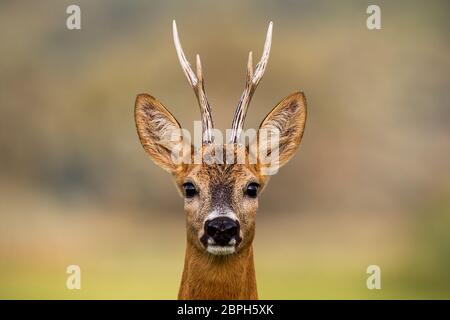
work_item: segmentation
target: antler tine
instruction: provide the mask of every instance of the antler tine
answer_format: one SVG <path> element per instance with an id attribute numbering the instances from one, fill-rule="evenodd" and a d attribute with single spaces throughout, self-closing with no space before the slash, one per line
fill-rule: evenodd
<path id="1" fill-rule="evenodd" d="M 197 74 L 192 70 L 192 66 L 186 58 L 179 39 L 177 28 L 175 20 L 173 20 L 173 37 L 175 46 L 180 63 L 184 73 L 195 93 L 199 104 L 202 118 L 202 122 L 203 132 L 202 139 L 204 143 L 211 143 L 213 140 L 212 136 L 213 122 L 211 113 L 211 109 L 204 89 L 202 69 L 200 57 L 197 53 L 196 60 L 196 68 Z"/>
<path id="2" fill-rule="evenodd" d="M 253 72 L 252 52 L 249 53 L 247 68 L 247 74 L 245 88 L 238 103 L 234 116 L 232 124 L 232 128 L 231 143 L 238 143 L 241 132 L 242 132 L 247 110 L 255 90 L 263 76 L 266 68 L 270 53 L 273 25 L 272 20 L 269 24 L 263 51 L 261 59 L 256 66 L 256 70 Z"/>

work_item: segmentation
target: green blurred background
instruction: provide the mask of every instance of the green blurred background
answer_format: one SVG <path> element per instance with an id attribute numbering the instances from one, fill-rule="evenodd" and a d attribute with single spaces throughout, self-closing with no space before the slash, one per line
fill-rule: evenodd
<path id="1" fill-rule="evenodd" d="M 448 1 L 139 1 L 0 1 L 0 298 L 111 298 L 176 299 L 183 265 L 185 242 L 183 203 L 167 174 L 153 164 L 138 143 L 133 117 L 135 94 L 147 92 L 160 99 L 188 130 L 200 118 L 195 98 L 179 66 L 172 41 L 171 22 L 176 19 L 184 49 L 191 62 L 197 52 L 201 54 L 208 93 L 218 128 L 229 128 L 234 108 L 243 89 L 248 51 L 253 50 L 255 60 L 260 58 L 268 21 L 274 21 L 274 35 L 269 65 L 250 108 L 246 127 L 255 127 L 280 99 L 299 89 L 307 93 L 309 117 L 302 145 L 296 157 L 271 180 L 260 201 L 254 246 L 259 294 L 262 299 L 369 298 L 450 298 L 450 135 L 449 82 L 450 66 L 448 34 L 450 5 Z M 366 8 L 370 3 L 381 6 L 382 30 L 370 32 L 366 27 Z M 82 290 L 66 290 L 66 267 L 72 263 L 81 266 Z M 82 30 L 66 30 L 66 8 L 70 3 L 81 6 Z M 381 267 L 382 290 L 366 289 L 366 268 L 373 263 Z"/>

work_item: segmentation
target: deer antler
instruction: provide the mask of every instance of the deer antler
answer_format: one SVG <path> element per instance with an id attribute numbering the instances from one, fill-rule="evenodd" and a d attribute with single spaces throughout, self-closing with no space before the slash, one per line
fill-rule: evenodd
<path id="1" fill-rule="evenodd" d="M 197 53 L 196 60 L 196 75 L 193 71 L 190 63 L 186 58 L 181 45 L 179 38 L 176 23 L 173 19 L 173 34 L 174 42 L 178 57 L 182 68 L 187 78 L 195 93 L 200 107 L 202 118 L 202 124 L 203 132 L 202 137 L 203 143 L 211 143 L 213 139 L 212 136 L 213 122 L 211 112 L 211 110 L 204 88 L 202 70 L 200 57 Z"/>
<path id="2" fill-rule="evenodd" d="M 232 124 L 232 133 L 230 141 L 232 143 L 238 143 L 241 132 L 242 132 L 247 110 L 253 94 L 264 74 L 269 57 L 271 45 L 273 24 L 271 21 L 268 27 L 263 53 L 261 59 L 257 65 L 255 72 L 253 69 L 252 53 L 250 50 L 248 60 L 246 82 L 244 91 L 242 94 L 235 112 Z"/>

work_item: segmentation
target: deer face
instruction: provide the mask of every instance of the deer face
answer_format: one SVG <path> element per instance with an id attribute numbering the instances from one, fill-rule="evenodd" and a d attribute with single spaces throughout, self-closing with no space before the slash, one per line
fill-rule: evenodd
<path id="1" fill-rule="evenodd" d="M 188 241 L 199 249 L 217 255 L 230 254 L 247 247 L 251 244 L 254 234 L 255 216 L 258 205 L 258 190 L 265 180 L 258 175 L 257 169 L 243 165 L 212 165 L 202 164 L 189 167 L 176 184 L 180 186 L 183 197 L 186 216 Z"/>
<path id="2" fill-rule="evenodd" d="M 179 139 L 170 138 L 181 129 L 178 122 L 167 109 L 155 98 L 146 94 L 141 94 L 136 98 L 135 119 L 138 133 L 141 143 L 154 162 L 162 168 L 171 173 L 183 198 L 186 215 L 187 241 L 193 247 L 206 254 L 225 255 L 238 253 L 251 245 L 254 237 L 255 227 L 255 217 L 258 206 L 258 198 L 268 180 L 267 167 L 273 165 L 258 158 L 255 163 L 247 161 L 237 163 L 208 161 L 199 163 L 190 161 L 180 163 L 173 160 L 173 150 L 181 150 L 183 143 L 181 135 Z M 278 139 L 277 150 L 267 149 L 266 154 L 277 153 L 277 166 L 281 167 L 293 156 L 299 145 L 302 137 L 306 118 L 306 102 L 303 93 L 297 92 L 283 99 L 266 117 L 260 125 L 257 138 L 247 146 L 240 144 L 240 137 L 249 101 L 264 71 L 269 54 L 272 29 L 270 24 L 262 60 L 257 64 L 257 70 L 253 71 L 251 53 L 249 59 L 246 87 L 240 101 L 233 120 L 230 143 L 222 146 L 215 144 L 211 130 L 213 126 L 210 108 L 204 91 L 200 60 L 197 55 L 197 76 L 191 69 L 180 46 L 175 23 L 174 26 L 174 37 L 178 55 L 184 71 L 198 98 L 201 109 L 203 125 L 203 143 L 199 150 L 203 159 L 214 157 L 219 147 L 223 155 L 231 151 L 236 154 L 241 151 L 244 159 L 249 159 L 250 150 L 257 150 L 262 140 L 262 132 L 275 132 Z M 187 157 L 191 159 L 193 150 L 198 150 L 191 146 Z"/>

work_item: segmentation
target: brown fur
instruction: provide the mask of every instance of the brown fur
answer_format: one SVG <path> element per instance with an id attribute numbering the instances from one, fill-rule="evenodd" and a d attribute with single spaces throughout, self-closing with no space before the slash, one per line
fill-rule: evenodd
<path id="1" fill-rule="evenodd" d="M 235 254 L 228 256 L 213 256 L 200 251 L 188 242 L 186 250 L 185 264 L 178 296 L 178 299 L 205 299 L 225 300 L 240 299 L 253 300 L 258 299 L 255 272 L 253 258 L 253 250 L 251 246 Z"/>
<path id="2" fill-rule="evenodd" d="M 183 194 L 183 184 L 187 182 L 193 183 L 198 191 L 198 195 L 192 198 L 185 198 L 187 242 L 184 268 L 178 299 L 258 299 L 257 293 L 252 244 L 255 232 L 255 219 L 259 200 L 245 195 L 245 190 L 248 184 L 254 182 L 259 184 L 262 191 L 269 178 L 262 174 L 263 164 L 259 163 L 255 164 L 185 164 L 175 165 L 170 159 L 170 150 L 177 142 L 168 143 L 163 137 L 171 130 L 179 128 L 178 122 L 163 105 L 150 95 L 138 95 L 135 112 L 137 129 L 142 145 L 155 163 L 171 173 L 181 194 Z M 280 131 L 279 166 L 283 165 L 292 157 L 299 145 L 302 137 L 306 118 L 306 102 L 303 93 L 294 93 L 281 101 L 265 118 L 260 127 L 266 129 L 276 128 Z M 223 213 L 230 211 L 235 213 L 240 223 L 240 235 L 242 239 L 233 254 L 223 256 L 213 255 L 207 252 L 200 239 L 204 229 L 205 218 L 213 211 Z M 213 155 L 215 146 L 207 143 L 201 150 L 205 155 Z M 243 148 L 247 155 L 250 148 Z"/>

